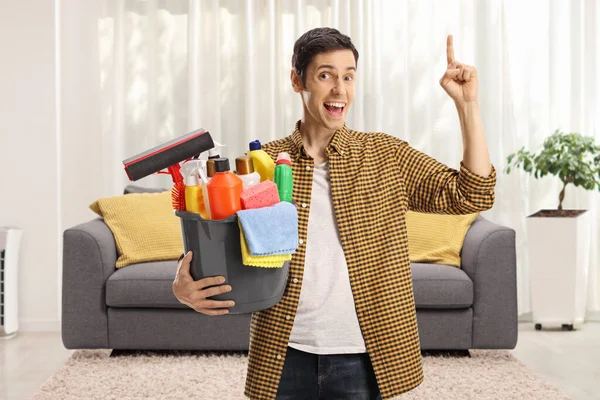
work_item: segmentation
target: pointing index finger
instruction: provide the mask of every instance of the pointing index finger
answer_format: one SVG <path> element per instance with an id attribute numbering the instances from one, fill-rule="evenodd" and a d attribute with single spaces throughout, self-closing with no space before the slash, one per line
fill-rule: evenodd
<path id="1" fill-rule="evenodd" d="M 454 62 L 454 56 L 453 41 L 453 37 L 452 35 L 448 35 L 447 40 L 447 61 L 448 65 Z"/>

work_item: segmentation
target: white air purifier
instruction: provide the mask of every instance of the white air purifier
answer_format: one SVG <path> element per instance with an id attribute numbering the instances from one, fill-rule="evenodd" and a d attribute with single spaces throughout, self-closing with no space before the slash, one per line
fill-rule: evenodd
<path id="1" fill-rule="evenodd" d="M 19 252 L 22 233 L 21 229 L 10 227 L 0 227 L 0 339 L 10 338 L 16 335 L 18 330 L 18 268 Z"/>
<path id="2" fill-rule="evenodd" d="M 537 213 L 527 217 L 528 245 L 532 315 L 536 330 L 541 330 L 543 325 L 557 325 L 570 331 L 575 329 L 574 325 L 579 325 L 585 323 L 586 305 L 589 269 L 590 239 L 589 230 L 591 222 L 590 212 L 587 211 L 575 217 L 538 217 Z"/>

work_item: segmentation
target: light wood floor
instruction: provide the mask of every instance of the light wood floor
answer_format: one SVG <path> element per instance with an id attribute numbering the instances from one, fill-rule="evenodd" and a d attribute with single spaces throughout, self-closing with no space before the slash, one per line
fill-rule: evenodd
<path id="1" fill-rule="evenodd" d="M 543 331 L 535 331 L 533 324 L 521 322 L 519 326 L 519 339 L 517 347 L 510 351 L 522 362 L 575 400 L 600 400 L 600 322 L 589 322 L 578 327 L 573 331 L 563 331 L 559 328 L 544 327 Z M 0 339 L 0 400 L 26 400 L 51 376 L 60 368 L 73 351 L 63 348 L 59 332 L 47 333 L 29 333 L 21 332 L 11 339 Z"/>

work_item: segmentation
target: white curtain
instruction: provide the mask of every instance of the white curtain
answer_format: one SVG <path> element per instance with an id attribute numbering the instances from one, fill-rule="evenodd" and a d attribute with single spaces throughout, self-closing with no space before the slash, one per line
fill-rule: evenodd
<path id="1" fill-rule="evenodd" d="M 82 108 L 98 124 L 89 135 L 94 135 L 101 160 L 101 175 L 95 194 L 104 196 L 120 194 L 127 181 L 121 163 L 125 158 L 200 127 L 209 130 L 214 139 L 226 145 L 222 155 L 233 158 L 244 153 L 250 140 L 266 142 L 289 135 L 302 112 L 300 98 L 292 91 L 289 79 L 294 41 L 307 30 L 319 26 L 336 27 L 351 37 L 360 53 L 356 98 L 347 120 L 349 127 L 365 131 L 383 131 L 399 137 L 450 166 L 458 168 L 462 155 L 461 133 L 455 107 L 437 82 L 446 68 L 445 42 L 447 33 L 454 34 L 456 59 L 479 69 L 481 113 L 492 161 L 498 170 L 497 201 L 493 209 L 482 214 L 493 221 L 517 230 L 519 314 L 528 313 L 530 308 L 525 217 L 542 208 L 557 208 L 560 183 L 556 177 L 537 180 L 521 171 L 503 174 L 507 155 L 524 146 L 534 152 L 556 128 L 592 136 L 600 143 L 600 6 L 596 1 L 558 0 L 544 2 L 460 0 L 401 1 L 397 0 L 272 0 L 250 1 L 226 0 L 169 0 L 80 2 L 73 0 L 62 0 L 62 24 L 72 31 L 61 34 L 64 70 L 71 67 L 73 74 L 62 74 L 63 95 L 71 99 L 68 112 L 63 111 L 63 126 Z M 592 217 L 588 301 L 589 312 L 600 310 L 599 238 L 600 224 L 598 193 L 568 186 L 564 208 L 589 208 Z M 152 175 L 136 183 L 149 186 L 170 186 L 170 177 Z M 72 67 L 75 62 L 88 72 L 83 87 L 73 80 L 84 72 Z M 76 31 L 76 24 L 87 27 Z"/>

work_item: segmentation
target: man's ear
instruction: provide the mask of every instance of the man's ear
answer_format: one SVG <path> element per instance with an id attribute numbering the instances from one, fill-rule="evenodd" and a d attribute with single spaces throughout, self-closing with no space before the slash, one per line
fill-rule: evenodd
<path id="1" fill-rule="evenodd" d="M 292 68 L 291 71 L 290 77 L 293 89 L 296 93 L 300 93 L 303 89 L 302 79 L 301 79 L 300 75 L 296 72 L 295 68 Z"/>

